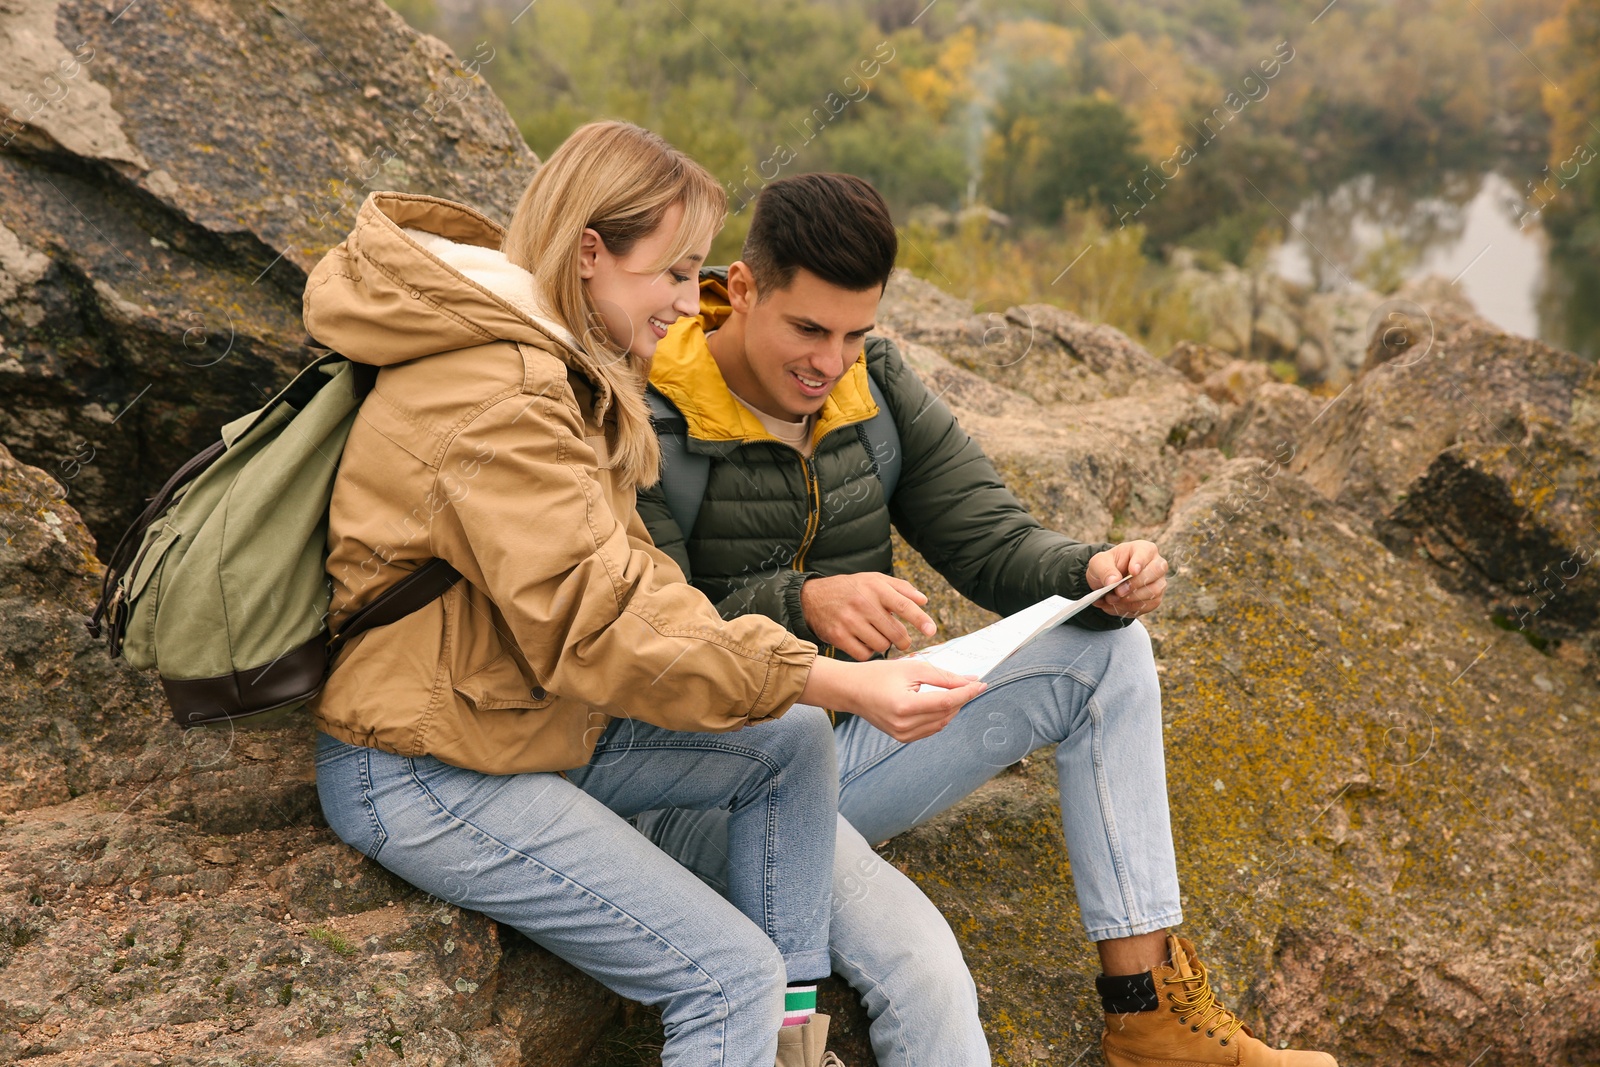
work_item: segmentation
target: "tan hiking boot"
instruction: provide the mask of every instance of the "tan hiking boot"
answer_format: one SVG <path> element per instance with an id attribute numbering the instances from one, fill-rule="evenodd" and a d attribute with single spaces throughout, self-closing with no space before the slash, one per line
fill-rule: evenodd
<path id="1" fill-rule="evenodd" d="M 1218 1064 L 1233 1067 L 1338 1067 L 1333 1056 L 1321 1052 L 1272 1049 L 1254 1037 L 1252 1031 L 1231 1011 L 1218 1002 L 1191 940 L 1168 934 L 1169 964 L 1155 968 L 1152 974 L 1160 1007 L 1154 1010 L 1107 1015 L 1102 1047 L 1107 1067 L 1211 1067 Z"/>
<path id="2" fill-rule="evenodd" d="M 833 1053 L 824 1052 L 830 1021 L 830 1016 L 814 1012 L 806 1024 L 784 1027 L 779 1030 L 778 1048 L 775 1067 L 845 1067 Z"/>

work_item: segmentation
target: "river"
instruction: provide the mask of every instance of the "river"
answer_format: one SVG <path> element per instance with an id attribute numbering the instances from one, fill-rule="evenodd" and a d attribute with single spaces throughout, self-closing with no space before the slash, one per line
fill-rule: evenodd
<path id="1" fill-rule="evenodd" d="M 1551 258 L 1548 240 L 1522 191 L 1499 172 L 1441 175 L 1423 185 L 1366 174 L 1304 200 L 1292 214 L 1287 238 L 1271 253 L 1272 268 L 1288 280 L 1324 290 L 1359 284 L 1386 290 L 1405 280 L 1434 274 L 1460 286 L 1482 316 L 1508 332 L 1540 339 L 1594 358 L 1600 349 L 1600 332 L 1593 320 L 1594 305 L 1600 302 L 1592 277 L 1579 278 Z"/>

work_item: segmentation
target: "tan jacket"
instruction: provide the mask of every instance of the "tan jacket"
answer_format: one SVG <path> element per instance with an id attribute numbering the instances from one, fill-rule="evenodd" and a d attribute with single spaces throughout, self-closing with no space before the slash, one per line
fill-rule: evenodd
<path id="1" fill-rule="evenodd" d="M 616 485 L 606 462 L 615 426 L 606 389 L 564 328 L 541 315 L 530 276 L 500 254 L 501 228 L 470 208 L 433 197 L 375 192 L 361 206 L 353 232 L 313 269 L 304 296 L 305 327 L 317 341 L 358 361 L 382 367 L 348 438 L 331 500 L 328 567 L 333 583 L 332 628 L 427 558 L 444 558 L 465 578 L 437 601 L 396 623 L 361 634 L 342 651 L 312 708 L 318 727 L 345 741 L 497 774 L 574 768 L 585 763 L 612 717 L 627 716 L 678 730 L 723 731 L 779 715 L 800 696 L 817 649 L 760 615 L 726 621 L 650 540 L 635 510 L 634 492 Z"/>

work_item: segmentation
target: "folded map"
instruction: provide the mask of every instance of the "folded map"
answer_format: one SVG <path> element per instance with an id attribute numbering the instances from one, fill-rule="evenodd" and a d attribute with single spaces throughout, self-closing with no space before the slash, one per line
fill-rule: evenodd
<path id="1" fill-rule="evenodd" d="M 1015 652 L 1046 631 L 1060 624 L 1093 604 L 1121 583 L 1113 583 L 1075 600 L 1054 595 L 979 630 L 915 652 L 911 656 L 956 673 L 984 678 Z"/>

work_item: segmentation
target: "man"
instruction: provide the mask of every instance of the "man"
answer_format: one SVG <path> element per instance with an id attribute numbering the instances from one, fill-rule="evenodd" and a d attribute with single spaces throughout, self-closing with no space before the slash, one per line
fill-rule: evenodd
<path id="1" fill-rule="evenodd" d="M 1168 932 L 1182 920 L 1165 786 L 1159 687 L 1148 635 L 1136 619 L 1161 605 L 1168 566 L 1153 543 L 1081 544 L 1042 527 L 1005 487 L 989 460 L 885 338 L 868 336 L 897 253 L 896 232 L 882 199 L 867 182 L 844 175 L 805 175 L 768 184 L 759 197 L 741 262 L 702 277 L 702 315 L 678 321 L 655 351 L 650 384 L 682 417 L 664 430 L 664 483 L 639 495 L 639 509 L 655 541 L 727 615 L 763 612 L 831 654 L 865 658 L 910 645 L 909 626 L 933 634 L 923 594 L 891 573 L 891 525 L 966 598 L 1005 615 L 1053 594 L 1074 598 L 1117 582 L 1099 603 L 1017 652 L 940 734 L 903 745 L 861 717 L 835 716 L 841 787 L 831 948 L 836 970 L 864 997 L 879 1064 L 970 1067 L 990 1062 L 973 984 L 948 925 L 922 893 L 869 848 L 942 812 L 1029 751 L 1055 743 L 1064 832 L 1084 925 L 1101 958 L 1097 985 L 1108 1019 L 1102 1049 L 1110 1066 L 1242 1064 L 1251 1067 L 1334 1067 L 1326 1053 L 1269 1050 L 1217 1001 L 1192 943 Z M 669 811 L 643 815 L 639 826 L 713 884 L 719 883 L 724 812 Z M 884 447 L 876 391 L 893 419 L 899 457 Z M 886 501 L 883 479 L 898 458 L 898 476 Z M 693 515 L 691 530 L 680 529 L 673 512 Z M 676 498 L 699 494 L 697 512 Z"/>

